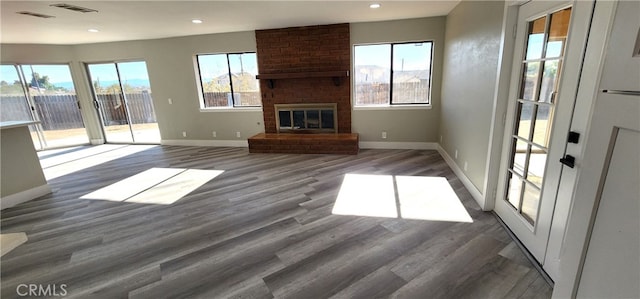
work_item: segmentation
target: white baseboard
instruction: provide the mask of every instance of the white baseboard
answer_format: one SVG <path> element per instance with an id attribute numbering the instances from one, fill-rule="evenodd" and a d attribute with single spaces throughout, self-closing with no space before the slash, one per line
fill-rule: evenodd
<path id="1" fill-rule="evenodd" d="M 162 140 L 160 145 L 183 146 L 198 146 L 219 147 L 248 147 L 248 140 Z"/>
<path id="2" fill-rule="evenodd" d="M 90 144 L 95 145 L 99 145 L 104 144 L 104 140 L 102 139 L 91 139 L 90 142 Z"/>
<path id="3" fill-rule="evenodd" d="M 484 211 L 485 203 L 485 199 L 483 195 L 475 186 L 465 174 L 462 169 L 458 166 L 448 153 L 437 143 L 437 149 L 440 154 L 448 165 L 454 172 L 478 204 Z"/>
<path id="4" fill-rule="evenodd" d="M 427 150 L 436 150 L 438 147 L 437 143 L 427 142 L 378 142 L 360 141 L 358 146 L 362 149 L 404 149 Z"/>
<path id="5" fill-rule="evenodd" d="M 19 204 L 36 198 L 47 194 L 51 193 L 51 189 L 49 185 L 45 184 L 40 186 L 0 198 L 0 209 L 4 209 L 12 207 Z"/>

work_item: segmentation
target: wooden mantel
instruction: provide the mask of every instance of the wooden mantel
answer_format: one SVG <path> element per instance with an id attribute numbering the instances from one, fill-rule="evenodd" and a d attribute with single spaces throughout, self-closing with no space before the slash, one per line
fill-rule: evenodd
<path id="1" fill-rule="evenodd" d="M 349 71 L 321 71 L 317 72 L 295 72 L 285 73 L 263 74 L 256 75 L 256 79 L 266 79 L 270 80 L 281 79 L 307 78 L 324 77 L 349 77 Z"/>
<path id="2" fill-rule="evenodd" d="M 341 83 L 341 78 L 349 77 L 349 71 L 319 71 L 315 72 L 294 72 L 284 73 L 262 74 L 256 75 L 256 79 L 261 79 L 268 80 L 268 84 L 269 88 L 273 89 L 275 85 L 273 80 L 285 79 L 308 78 L 314 78 L 329 77 L 333 78 L 335 86 L 339 86 Z"/>

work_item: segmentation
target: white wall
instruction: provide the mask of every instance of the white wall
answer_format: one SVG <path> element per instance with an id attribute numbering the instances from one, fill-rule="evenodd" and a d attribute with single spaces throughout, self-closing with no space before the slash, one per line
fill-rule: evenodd
<path id="1" fill-rule="evenodd" d="M 92 106 L 91 91 L 84 64 L 95 62 L 143 60 L 147 63 L 153 98 L 162 140 L 211 142 L 216 141 L 242 141 L 253 135 L 264 131 L 262 112 L 258 109 L 240 112 L 200 112 L 199 98 L 193 58 L 196 54 L 252 51 L 256 50 L 254 31 L 191 36 L 161 39 L 61 46 L 55 45 L 2 44 L 0 54 L 2 63 L 69 63 L 76 83 L 78 98 L 83 108 L 83 114 L 90 138 L 95 140 L 102 138 L 97 115 Z M 433 40 L 435 45 L 432 96 L 433 110 L 354 111 L 352 117 L 352 130 L 361 134 L 361 141 L 380 141 L 380 131 L 387 130 L 389 138 L 385 141 L 412 142 L 436 142 L 438 128 L 444 28 L 444 17 L 351 24 L 352 43 L 390 42 L 420 40 Z M 188 138 L 182 137 L 182 131 L 187 131 Z M 212 131 L 217 131 L 217 138 L 212 138 Z M 240 132 L 242 137 L 236 138 L 236 132 Z M 174 102 L 170 106 L 169 97 Z"/>
<path id="2" fill-rule="evenodd" d="M 4 197 L 39 187 L 47 185 L 43 172 L 31 139 L 28 126 L 22 126 L 18 127 L 1 129 L 0 138 L 1 151 L 0 149 L 1 163 L 0 171 L 2 178 L 0 181 L 0 197 Z"/>
<path id="3" fill-rule="evenodd" d="M 442 81 L 445 17 L 425 18 L 379 22 L 352 23 L 350 29 L 351 42 L 353 50 L 353 45 L 392 42 L 423 41 L 433 41 L 434 48 L 433 52 L 431 92 L 431 101 L 432 109 L 396 109 L 370 110 L 355 110 L 352 114 L 352 126 L 353 132 L 360 133 L 360 141 L 395 142 L 418 142 L 422 143 L 437 142 L 439 125 L 441 99 L 440 88 Z M 381 131 L 387 131 L 387 139 L 381 139 Z"/>
<path id="4" fill-rule="evenodd" d="M 145 61 L 147 65 L 155 108 L 161 134 L 163 140 L 213 140 L 212 131 L 217 131 L 217 140 L 238 140 L 234 132 L 240 131 L 242 140 L 264 130 L 262 123 L 262 114 L 259 109 L 249 112 L 228 113 L 216 112 L 200 112 L 193 57 L 197 54 L 210 53 L 256 51 L 254 31 L 246 32 L 193 36 L 162 39 L 90 44 L 66 46 L 44 45 L 23 45 L 3 44 L 1 54 L 2 63 L 70 63 L 76 84 L 78 97 L 83 107 L 91 107 L 82 111 L 91 139 L 101 139 L 101 132 L 96 112 L 92 107 L 92 98 L 88 78 L 84 67 L 84 63 L 115 61 L 125 61 L 140 60 Z M 182 138 L 182 131 L 187 131 L 188 138 Z M 168 98 L 172 99 L 173 104 L 169 105 Z"/>
<path id="5" fill-rule="evenodd" d="M 444 58 L 444 67 L 442 83 L 442 102 L 440 121 L 441 146 L 455 162 L 479 192 L 483 193 L 487 161 L 487 154 L 490 138 L 496 88 L 501 42 L 504 2 L 500 1 L 463 1 L 454 8 L 446 18 Z M 457 160 L 455 156 L 456 149 L 458 153 Z M 464 171 L 465 161 L 468 167 Z"/>
<path id="6" fill-rule="evenodd" d="M 50 193 L 51 189 L 46 180 L 36 153 L 28 126 L 20 126 L 14 127 L 9 125 L 0 130 L 0 175 L 2 179 L 0 181 L 0 208 L 5 209 Z"/>
<path id="7" fill-rule="evenodd" d="M 177 140 L 181 139 L 198 140 L 213 140 L 212 131 L 217 131 L 217 140 L 236 140 L 235 132 L 240 131 L 242 140 L 264 130 L 261 111 L 235 113 L 209 112 L 201 112 L 193 59 L 196 54 L 256 51 L 254 31 L 233 33 L 193 36 L 151 40 L 94 44 L 79 45 L 75 47 L 75 59 L 85 62 L 96 62 L 112 60 L 144 60 L 147 64 L 156 113 L 163 140 Z M 187 131 L 187 138 L 182 137 L 182 131 Z M 168 98 L 172 99 L 173 104 L 169 104 Z"/>

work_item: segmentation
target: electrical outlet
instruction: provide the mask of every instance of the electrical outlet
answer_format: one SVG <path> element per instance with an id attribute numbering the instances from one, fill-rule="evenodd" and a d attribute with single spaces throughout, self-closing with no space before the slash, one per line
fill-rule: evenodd
<path id="1" fill-rule="evenodd" d="M 241 133 L 239 132 L 240 131 L 236 132 L 236 137 L 239 138 L 241 137 Z"/>
<path id="2" fill-rule="evenodd" d="M 212 131 L 212 137 L 215 138 L 217 137 L 217 132 L 216 131 Z"/>
<path id="3" fill-rule="evenodd" d="M 386 131 L 382 131 L 381 136 L 382 139 L 386 139 L 387 137 L 387 132 Z"/>
<path id="4" fill-rule="evenodd" d="M 170 98 L 168 98 L 168 103 L 171 104 L 172 104 L 172 99 Z"/>
<path id="5" fill-rule="evenodd" d="M 464 171 L 467 171 L 468 167 L 467 161 L 464 161 L 464 166 L 463 167 Z"/>
<path id="6" fill-rule="evenodd" d="M 183 137 L 187 137 L 187 132 L 185 131 L 183 131 L 182 134 Z"/>
<path id="7" fill-rule="evenodd" d="M 457 159 L 458 157 L 458 150 L 456 149 L 454 154 L 454 158 Z"/>

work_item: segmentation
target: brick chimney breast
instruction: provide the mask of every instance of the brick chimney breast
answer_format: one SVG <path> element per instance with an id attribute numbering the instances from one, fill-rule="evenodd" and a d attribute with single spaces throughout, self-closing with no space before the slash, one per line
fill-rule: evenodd
<path id="1" fill-rule="evenodd" d="M 313 73 L 343 71 L 349 72 L 351 57 L 349 24 L 335 24 L 277 29 L 259 30 L 255 32 L 256 38 L 258 66 L 260 75 L 295 73 Z M 260 79 L 260 85 L 262 96 L 265 133 L 277 133 L 274 104 L 288 104 L 337 103 L 338 133 L 351 133 L 351 105 L 350 101 L 351 89 L 350 79 L 346 77 L 339 79 L 337 85 L 336 78 L 329 77 L 301 76 L 295 78 L 279 79 L 274 80 Z"/>

